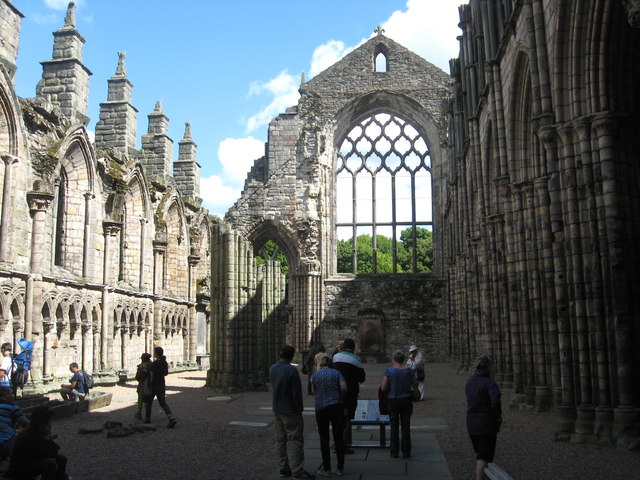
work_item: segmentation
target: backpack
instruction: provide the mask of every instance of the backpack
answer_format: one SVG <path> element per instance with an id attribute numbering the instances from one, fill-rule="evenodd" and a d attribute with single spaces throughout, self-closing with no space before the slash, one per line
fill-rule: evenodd
<path id="1" fill-rule="evenodd" d="M 94 381 L 92 375 L 82 370 L 82 374 L 84 379 L 85 393 L 88 393 L 89 389 L 93 388 L 94 386 Z"/>
<path id="2" fill-rule="evenodd" d="M 26 384 L 29 378 L 30 364 L 31 366 L 33 351 L 33 343 L 23 338 L 19 338 L 18 343 L 22 350 L 19 354 L 15 354 L 12 358 L 12 364 L 11 385 L 15 388 L 23 388 Z"/>

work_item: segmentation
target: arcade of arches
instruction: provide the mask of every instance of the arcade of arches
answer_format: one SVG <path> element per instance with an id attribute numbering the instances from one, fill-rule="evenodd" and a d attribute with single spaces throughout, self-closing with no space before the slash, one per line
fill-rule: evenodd
<path id="1" fill-rule="evenodd" d="M 0 0 L 0 294 L 0 340 L 15 342 L 23 335 L 35 343 L 32 390 L 45 391 L 66 373 L 67 364 L 76 360 L 103 382 L 132 373 L 140 352 L 162 344 L 174 368 L 208 368 L 207 386 L 230 391 L 266 388 L 268 369 L 283 342 L 294 345 L 299 355 L 312 345 L 352 337 L 366 362 L 386 361 L 391 351 L 418 343 L 430 361 L 450 361 L 464 369 L 484 351 L 495 357 L 497 381 L 524 405 L 558 412 L 558 439 L 599 442 L 629 449 L 640 447 L 640 263 L 634 239 L 640 235 L 638 118 L 640 111 L 640 6 L 636 0 L 557 0 L 471 0 L 460 8 L 460 57 L 451 61 L 449 75 L 384 35 L 381 31 L 328 69 L 300 85 L 300 101 L 271 121 L 264 156 L 254 161 L 241 196 L 221 220 L 201 208 L 199 166 L 189 123 L 174 159 L 167 118 L 159 101 L 148 116 L 149 127 L 137 151 L 136 114 L 124 53 L 119 55 L 92 143 L 85 128 L 90 71 L 82 62 L 83 37 L 77 31 L 73 4 L 54 38 L 53 58 L 45 62 L 35 98 L 17 98 L 13 86 L 22 15 L 9 0 Z"/>

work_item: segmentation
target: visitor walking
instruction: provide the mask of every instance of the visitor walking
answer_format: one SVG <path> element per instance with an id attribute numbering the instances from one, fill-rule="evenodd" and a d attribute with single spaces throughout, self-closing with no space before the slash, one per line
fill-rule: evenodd
<path id="1" fill-rule="evenodd" d="M 409 458 L 411 454 L 410 418 L 413 410 L 413 402 L 411 396 L 411 388 L 413 381 L 413 370 L 404 364 L 405 356 L 402 351 L 396 350 L 392 358 L 392 366 L 385 370 L 380 388 L 383 392 L 387 392 L 390 424 L 390 454 L 392 458 L 397 458 L 401 449 L 403 458 Z"/>
<path id="2" fill-rule="evenodd" d="M 137 367 L 135 378 L 138 383 L 137 390 L 137 399 L 136 410 L 134 416 L 135 419 L 140 420 L 142 419 L 142 413 L 144 402 L 144 397 L 152 395 L 150 372 L 151 358 L 151 354 L 147 353 L 143 353 L 141 356 L 141 362 Z"/>
<path id="3" fill-rule="evenodd" d="M 304 420 L 302 415 L 303 407 L 301 380 L 297 368 L 290 364 L 296 351 L 292 346 L 287 345 L 282 348 L 279 360 L 270 367 L 270 379 L 272 390 L 272 406 L 274 417 L 276 439 L 275 446 L 281 478 L 293 475 L 293 479 L 304 479 L 315 478 L 304 470 Z"/>
<path id="4" fill-rule="evenodd" d="M 344 410 L 342 398 L 347 390 L 347 384 L 341 373 L 334 369 L 333 361 L 327 355 L 321 359 L 318 371 L 313 375 L 312 380 L 315 396 L 315 406 L 317 426 L 319 435 L 323 463 L 317 472 L 317 476 L 331 476 L 331 462 L 329 428 L 330 424 L 336 449 L 337 463 L 336 475 L 342 475 L 344 468 L 345 448 L 343 434 L 345 422 Z"/>
<path id="5" fill-rule="evenodd" d="M 495 381 L 491 379 L 492 362 L 489 356 L 483 354 L 475 362 L 473 372 L 466 384 L 465 390 L 467 401 L 467 428 L 476 456 L 476 480 L 485 478 L 484 471 L 488 464 L 493 461 L 496 447 L 497 437 L 502 422 L 501 409 L 501 393 Z"/>
<path id="6" fill-rule="evenodd" d="M 11 343 L 6 342 L 0 347 L 0 351 L 2 356 L 2 360 L 0 364 L 0 386 L 4 386 L 11 387 L 11 377 L 14 367 L 12 359 L 12 347 Z"/>
<path id="7" fill-rule="evenodd" d="M 168 428 L 172 428 L 176 426 L 177 421 L 165 399 L 166 393 L 165 377 L 168 375 L 168 364 L 162 348 L 158 346 L 154 348 L 154 361 L 150 364 L 149 368 L 151 387 L 151 395 L 144 395 L 145 413 L 145 418 L 144 423 L 151 423 L 151 414 L 153 399 L 156 397 L 160 406 L 164 411 L 168 418 Z"/>

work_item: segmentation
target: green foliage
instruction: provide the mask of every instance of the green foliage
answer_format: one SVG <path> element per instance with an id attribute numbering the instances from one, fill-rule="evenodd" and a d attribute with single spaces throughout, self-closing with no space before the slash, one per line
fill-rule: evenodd
<path id="1" fill-rule="evenodd" d="M 415 246 L 417 257 L 416 273 L 427 273 L 432 271 L 433 263 L 433 251 L 432 232 L 428 229 L 417 227 Z M 411 227 L 402 231 L 396 246 L 397 250 L 397 265 L 396 272 L 401 273 L 413 273 L 413 259 L 414 241 Z M 381 235 L 376 235 L 376 257 L 377 273 L 393 273 L 393 243 L 391 238 Z M 357 273 L 373 273 L 373 250 L 372 237 L 368 235 L 359 235 L 357 239 Z M 349 240 L 339 240 L 337 250 L 337 267 L 339 273 L 353 273 L 353 241 Z"/>
<path id="2" fill-rule="evenodd" d="M 278 245 L 274 242 L 270 240 L 262 246 L 260 250 L 257 254 L 255 258 L 258 265 L 262 265 L 266 264 L 268 259 L 272 259 L 275 252 L 277 251 L 275 258 L 280 264 L 281 271 L 284 275 L 288 273 L 288 264 L 287 260 L 285 256 L 279 249 Z"/>

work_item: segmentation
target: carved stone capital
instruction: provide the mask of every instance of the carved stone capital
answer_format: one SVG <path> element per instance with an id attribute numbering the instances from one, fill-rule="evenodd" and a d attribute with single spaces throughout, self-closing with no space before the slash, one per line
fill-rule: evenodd
<path id="1" fill-rule="evenodd" d="M 4 153 L 0 155 L 2 159 L 3 162 L 8 166 L 19 162 L 19 157 L 10 154 L 6 154 Z"/>
<path id="2" fill-rule="evenodd" d="M 116 222 L 103 222 L 103 227 L 104 235 L 107 236 L 116 236 L 120 231 L 122 227 L 122 223 Z"/>
<path id="3" fill-rule="evenodd" d="M 54 195 L 49 193 L 43 192 L 27 192 L 27 199 L 31 212 L 46 211 L 53 200 Z"/>

